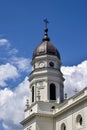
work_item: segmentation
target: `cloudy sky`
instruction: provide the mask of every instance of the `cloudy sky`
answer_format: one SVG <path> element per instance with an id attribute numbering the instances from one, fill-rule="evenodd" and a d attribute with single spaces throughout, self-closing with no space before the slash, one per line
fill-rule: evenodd
<path id="1" fill-rule="evenodd" d="M 32 0 L 0 0 L 0 130 L 22 130 L 22 126 L 18 123 L 24 118 L 24 112 L 26 101 L 29 95 L 29 86 L 28 77 L 31 70 L 30 62 L 32 58 L 32 54 L 35 48 L 41 41 L 43 37 L 44 31 L 44 26 L 43 19 L 48 18 L 49 22 L 48 29 L 49 27 L 49 36 L 54 45 L 56 46 L 60 53 L 62 61 L 62 65 L 61 70 L 63 72 L 65 80 L 64 84 L 65 86 L 65 93 L 66 91 L 69 97 L 75 94 L 76 88 L 78 92 L 87 86 L 87 0 L 36 0 L 38 1 Z"/>

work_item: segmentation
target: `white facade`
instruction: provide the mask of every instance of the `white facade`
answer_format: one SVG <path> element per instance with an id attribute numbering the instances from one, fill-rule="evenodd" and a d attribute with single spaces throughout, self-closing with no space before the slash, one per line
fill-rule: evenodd
<path id="1" fill-rule="evenodd" d="M 59 55 L 55 55 L 58 54 L 55 52 L 56 50 L 54 46 L 53 47 L 55 51 L 53 52 L 51 44 L 47 34 L 46 35 L 43 41 L 39 47 L 35 50 L 39 50 L 37 51 L 35 51 L 35 56 L 32 60 L 32 71 L 29 78 L 30 84 L 30 88 L 29 86 L 30 91 L 29 104 L 27 104 L 27 108 L 25 110 L 25 118 L 21 123 L 23 126 L 23 130 L 87 130 L 87 88 L 86 88 L 71 98 L 65 100 L 64 97 L 64 86 L 63 84 L 64 80 L 63 76 L 61 72 L 61 61 Z M 47 51 L 47 53 L 43 53 L 43 56 L 41 52 L 39 53 L 39 51 L 43 51 L 43 44 L 45 45 L 44 48 L 45 48 L 44 52 Z M 49 54 L 50 50 L 47 50 L 46 49 L 46 44 L 48 44 L 50 49 L 52 53 Z"/>
<path id="2" fill-rule="evenodd" d="M 39 101 L 35 102 L 35 104 L 33 104 L 28 108 L 25 111 L 25 119 L 21 122 L 22 126 L 23 124 L 24 130 L 81 130 L 87 130 L 87 88 L 81 91 L 81 92 L 69 99 L 60 104 L 56 103 Z M 63 127 L 64 128 L 61 127 L 65 125 L 65 128 Z"/>
<path id="3" fill-rule="evenodd" d="M 44 101 L 46 102 L 50 100 L 49 88 L 50 84 L 55 84 L 56 88 L 56 101 L 59 102 L 61 102 L 59 101 L 64 99 L 61 99 L 60 98 L 60 91 L 61 87 L 63 90 L 63 84 L 64 78 L 62 77 L 62 73 L 60 71 L 61 62 L 60 61 L 56 56 L 46 55 L 42 55 L 44 56 L 39 56 L 35 58 L 32 62 L 32 67 L 33 65 L 32 71 L 29 78 L 30 84 L 30 98 L 29 102 L 31 106 L 32 102 L 32 87 L 34 87 L 34 102 L 37 101 L 38 101 L 38 90 L 40 94 L 39 97 L 40 95 L 40 101 Z M 50 67 L 49 63 L 52 63 L 50 62 L 54 63 L 54 67 Z M 61 97 L 62 98 L 64 96 Z M 63 93 L 62 94 L 63 96 Z"/>

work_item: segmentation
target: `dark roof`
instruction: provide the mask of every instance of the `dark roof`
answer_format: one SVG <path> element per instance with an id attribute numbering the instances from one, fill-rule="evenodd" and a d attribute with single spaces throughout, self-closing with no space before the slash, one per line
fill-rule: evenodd
<path id="1" fill-rule="evenodd" d="M 32 59 L 36 58 L 35 57 L 47 54 L 49 55 L 53 55 L 57 56 L 60 60 L 60 55 L 57 49 L 51 42 L 47 34 L 47 32 L 44 36 L 44 38 L 43 38 L 41 43 L 37 46 L 33 53 Z"/>

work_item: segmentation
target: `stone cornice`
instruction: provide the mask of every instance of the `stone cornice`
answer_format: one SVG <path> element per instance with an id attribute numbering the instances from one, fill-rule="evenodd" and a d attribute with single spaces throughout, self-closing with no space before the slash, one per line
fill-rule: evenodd
<path id="1" fill-rule="evenodd" d="M 25 125 L 31 120 L 36 117 L 38 116 L 39 117 L 44 117 L 53 118 L 53 114 L 49 114 L 37 113 L 33 113 L 33 114 L 27 117 L 27 118 L 20 122 L 20 124 Z"/>
<path id="2" fill-rule="evenodd" d="M 33 113 L 27 117 L 22 121 L 20 122 L 22 125 L 26 125 L 29 121 L 38 116 L 40 117 L 41 116 L 42 117 L 55 118 L 61 115 L 62 114 L 63 114 L 71 110 L 71 111 L 76 107 L 81 105 L 82 104 L 87 103 L 87 87 L 74 96 L 68 99 L 64 102 L 59 104 L 58 103 L 54 103 L 52 104 L 56 107 L 55 108 L 52 113 L 47 113 L 50 111 L 43 112 L 42 109 L 37 111 Z M 47 102 L 48 104 L 51 102 L 36 101 L 38 102 L 36 102 L 33 104 L 27 109 L 24 111 L 29 111 L 27 110 L 36 105 L 42 105 L 38 103 L 40 103 L 44 104 L 45 107 Z"/>
<path id="3" fill-rule="evenodd" d="M 34 58 L 36 59 L 32 60 L 31 64 L 33 64 L 38 61 L 43 60 L 47 60 L 45 59 L 49 60 L 53 60 L 51 59 L 57 60 L 60 65 L 62 64 L 61 61 L 56 57 L 58 56 L 45 55 L 41 55 L 43 56 L 38 56 Z"/>
<path id="4" fill-rule="evenodd" d="M 72 109 L 73 108 L 78 105 L 83 103 L 83 102 L 87 102 L 87 95 L 85 95 L 84 97 L 81 98 L 82 98 L 74 102 L 71 103 L 69 106 L 68 102 L 66 102 L 67 105 L 66 106 L 64 105 L 65 107 L 63 108 L 63 105 L 64 103 L 62 105 L 60 109 L 60 105 L 58 106 L 58 108 L 57 108 L 58 110 L 56 110 L 56 113 L 54 113 L 54 117 L 57 117 L 57 116 L 62 114 Z M 58 109 L 59 108 L 59 109 Z"/>
<path id="5" fill-rule="evenodd" d="M 29 79 L 30 82 L 33 78 L 34 78 L 38 76 L 45 76 L 46 75 L 47 76 L 52 74 L 53 75 L 60 78 L 64 81 L 63 74 L 62 73 L 57 70 L 59 69 L 53 68 L 53 69 L 49 67 L 45 67 L 43 68 L 39 68 L 31 72 Z M 51 70 L 51 71 L 50 72 L 50 70 Z"/>

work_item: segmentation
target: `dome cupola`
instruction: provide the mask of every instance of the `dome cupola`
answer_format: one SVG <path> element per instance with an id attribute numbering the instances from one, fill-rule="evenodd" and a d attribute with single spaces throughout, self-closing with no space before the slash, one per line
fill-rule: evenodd
<path id="1" fill-rule="evenodd" d="M 47 27 L 44 31 L 44 36 L 41 43 L 37 46 L 33 53 L 32 59 L 33 59 L 38 56 L 44 55 L 48 54 L 46 55 L 53 55 L 58 57 L 58 59 L 62 59 L 60 57 L 60 55 L 57 49 L 52 43 L 50 40 L 50 38 L 48 36 L 48 29 Z"/>

